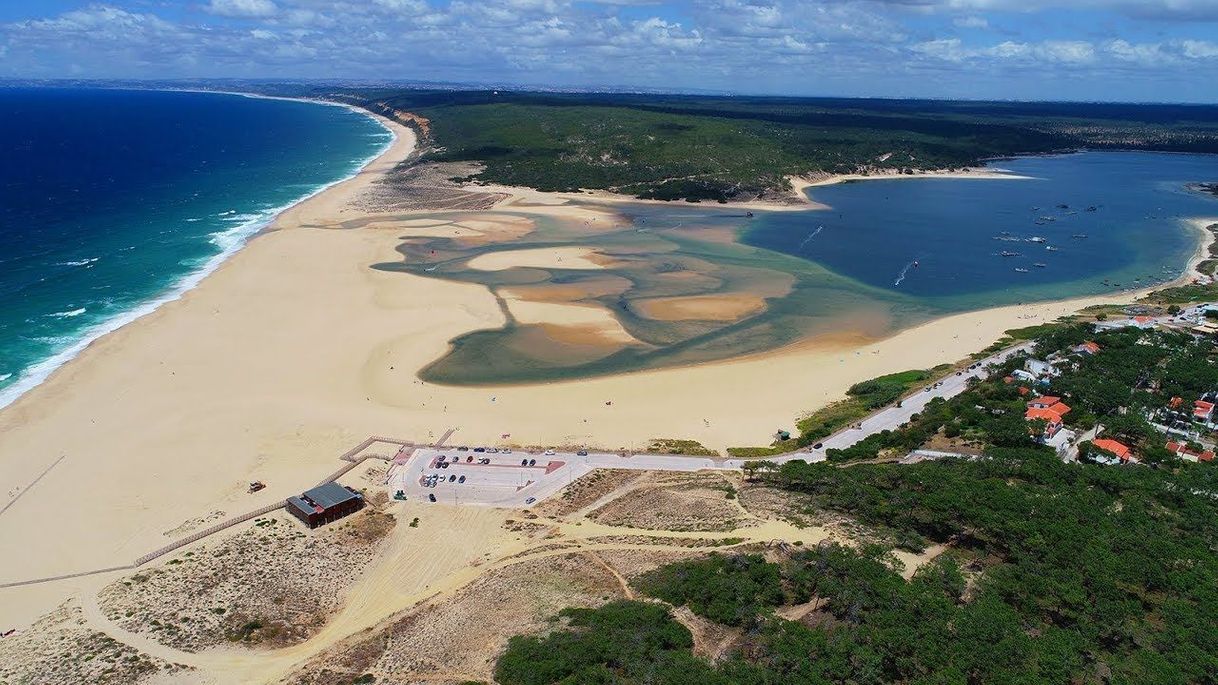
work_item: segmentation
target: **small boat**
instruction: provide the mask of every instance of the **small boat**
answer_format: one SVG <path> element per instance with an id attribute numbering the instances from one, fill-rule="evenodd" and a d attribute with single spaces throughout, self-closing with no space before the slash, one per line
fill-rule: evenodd
<path id="1" fill-rule="evenodd" d="M 1057 218 L 1049 216 L 1041 216 L 1037 218 L 1037 222 L 1055 222 Z"/>
<path id="2" fill-rule="evenodd" d="M 1077 239 L 1085 239 L 1088 237 L 1087 234 L 1074 234 L 1073 233 L 1072 238 Z"/>
<path id="3" fill-rule="evenodd" d="M 1052 251 L 1059 251 L 1060 248 L 1051 245 L 1047 245 L 1045 250 Z"/>
<path id="4" fill-rule="evenodd" d="M 1094 206 L 1088 206 L 1085 211 L 1090 212 L 1094 212 L 1098 210 L 1098 207 L 1093 205 Z"/>
<path id="5" fill-rule="evenodd" d="M 1045 268 L 1047 265 L 1044 263 L 1034 263 L 1033 267 L 1041 268 Z"/>
<path id="6" fill-rule="evenodd" d="M 915 260 L 916 261 L 913 261 L 911 266 L 914 268 L 920 267 L 919 266 L 919 261 Z"/>
<path id="7" fill-rule="evenodd" d="M 1038 236 L 1028 237 L 1027 240 L 1028 242 L 1039 243 L 1046 243 L 1046 238 Z"/>
<path id="8" fill-rule="evenodd" d="M 1005 257 L 1012 257 L 1019 256 L 1019 253 L 1004 250 L 1000 254 L 1000 256 Z"/>
<path id="9" fill-rule="evenodd" d="M 1022 273 L 1028 273 L 1029 271 L 1028 269 L 1020 267 L 1013 269 L 1017 272 Z"/>
<path id="10" fill-rule="evenodd" d="M 749 218 L 750 218 L 754 217 L 754 213 L 751 211 L 747 211 L 746 213 L 746 217 Z"/>
<path id="11" fill-rule="evenodd" d="M 1057 208 L 1065 210 L 1065 209 L 1069 209 L 1069 205 L 1064 203 L 1062 203 L 1057 205 Z"/>

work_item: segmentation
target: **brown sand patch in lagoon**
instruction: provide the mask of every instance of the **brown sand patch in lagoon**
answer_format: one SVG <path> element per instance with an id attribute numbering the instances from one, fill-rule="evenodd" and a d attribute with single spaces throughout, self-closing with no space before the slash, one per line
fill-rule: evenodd
<path id="1" fill-rule="evenodd" d="M 656 298 L 636 300 L 631 303 L 633 309 L 644 317 L 664 321 L 704 320 L 711 321 L 734 321 L 766 310 L 766 303 L 763 297 L 749 293 L 730 294 Z"/>
<path id="2" fill-rule="evenodd" d="M 514 268 L 529 267 L 535 268 L 597 270 L 605 266 L 593 258 L 599 255 L 593 250 L 585 247 L 551 247 L 495 252 L 477 256 L 468 262 L 468 268 L 485 271 L 500 271 Z"/>
<path id="3" fill-rule="evenodd" d="M 554 303 L 512 299 L 505 299 L 508 309 L 519 324 L 531 324 L 544 325 L 553 339 L 566 341 L 570 336 L 587 343 L 596 339 L 616 346 L 641 343 L 629 333 L 609 310 L 596 305 Z"/>

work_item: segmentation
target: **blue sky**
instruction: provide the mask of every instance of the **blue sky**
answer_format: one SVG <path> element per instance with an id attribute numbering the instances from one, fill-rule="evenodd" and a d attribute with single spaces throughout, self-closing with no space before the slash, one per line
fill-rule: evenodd
<path id="1" fill-rule="evenodd" d="M 1218 0 L 277 0 L 5 0 L 0 5 L 0 78 L 330 78 L 458 81 L 568 87 L 627 86 L 668 89 L 701 89 L 767 94 L 1132 101 L 1218 102 Z"/>

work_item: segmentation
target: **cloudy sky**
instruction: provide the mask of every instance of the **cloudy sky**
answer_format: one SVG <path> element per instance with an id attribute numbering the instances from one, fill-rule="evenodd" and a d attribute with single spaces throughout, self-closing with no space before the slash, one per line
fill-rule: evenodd
<path id="1" fill-rule="evenodd" d="M 3 0 L 0 4 L 0 78 L 86 77 L 107 78 L 256 77 L 434 80 L 552 86 L 626 86 L 771 94 L 1218 102 L 1218 0 L 110 0 L 102 2 L 63 0 Z"/>

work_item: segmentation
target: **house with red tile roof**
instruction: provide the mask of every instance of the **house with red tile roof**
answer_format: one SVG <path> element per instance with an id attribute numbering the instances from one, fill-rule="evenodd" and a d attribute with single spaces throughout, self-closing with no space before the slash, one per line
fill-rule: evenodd
<path id="1" fill-rule="evenodd" d="M 1042 437 L 1045 440 L 1052 439 L 1063 427 L 1062 419 L 1061 415 L 1049 409 L 1035 408 L 1029 408 L 1025 414 L 1025 420 L 1030 421 L 1042 420 L 1046 422 Z"/>
<path id="2" fill-rule="evenodd" d="M 1175 410 L 1180 408 L 1183 402 L 1182 398 L 1178 396 L 1175 396 L 1170 399 L 1168 407 Z"/>
<path id="3" fill-rule="evenodd" d="M 1097 354 L 1102 349 L 1098 344 L 1093 341 L 1088 341 L 1072 348 L 1073 351 L 1084 354 L 1091 355 Z"/>
<path id="4" fill-rule="evenodd" d="M 1208 423 L 1212 420 L 1215 407 L 1215 404 L 1207 401 L 1198 400 L 1194 402 L 1194 412 L 1193 416 L 1197 420 Z"/>
<path id="5" fill-rule="evenodd" d="M 1027 402 L 1027 408 L 1047 409 L 1061 402 L 1061 397 L 1051 396 L 1043 396 Z"/>
<path id="6" fill-rule="evenodd" d="M 1093 445 L 1097 448 L 1114 455 L 1123 462 L 1129 461 L 1132 457 L 1130 448 L 1115 440 L 1104 438 L 1093 440 Z"/>
<path id="7" fill-rule="evenodd" d="M 1193 462 L 1208 462 L 1214 460 L 1215 454 L 1213 450 L 1194 450 L 1189 448 L 1187 443 L 1181 442 L 1170 441 L 1166 443 L 1165 448 L 1174 454 L 1179 458 Z"/>

